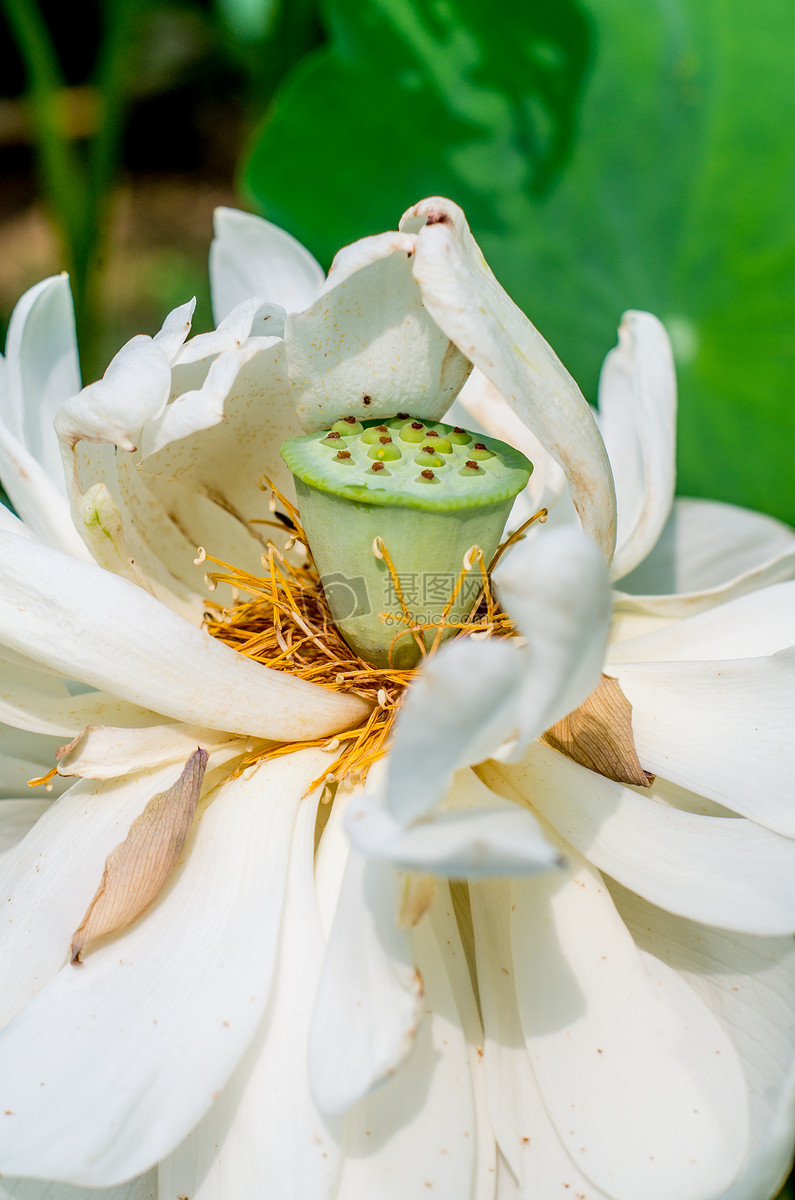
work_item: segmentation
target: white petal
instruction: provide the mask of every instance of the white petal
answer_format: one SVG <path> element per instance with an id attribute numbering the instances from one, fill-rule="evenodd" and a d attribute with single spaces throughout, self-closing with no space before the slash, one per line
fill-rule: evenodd
<path id="1" fill-rule="evenodd" d="M 795 745 L 792 738 L 795 710 L 795 647 L 770 657 L 690 663 L 646 663 L 617 665 L 613 670 L 633 708 L 632 722 L 638 756 L 645 769 L 690 789 L 789 837 L 795 836 L 795 814 L 791 801 L 791 781 L 795 772 Z"/>
<path id="2" fill-rule="evenodd" d="M 609 647 L 607 673 L 611 670 L 610 664 L 629 662 L 700 661 L 721 658 L 764 657 L 795 644 L 795 580 L 762 588 L 685 619 L 672 622 L 648 633 L 626 639 Z"/>
<path id="3" fill-rule="evenodd" d="M 707 1003 L 728 1030 L 741 1058 L 749 1092 L 751 1128 L 751 1148 L 737 1179 L 721 1196 L 721 1200 L 763 1200 L 776 1195 L 791 1165 L 795 1124 L 795 1017 L 791 1000 L 795 986 L 795 950 L 791 938 L 759 938 L 716 931 L 662 912 L 617 885 L 611 884 L 614 901 L 640 947 L 671 965 Z"/>
<path id="4" fill-rule="evenodd" d="M 3 857 L 21 841 L 50 806 L 51 801 L 47 799 L 22 798 L 24 799 L 8 799 L 0 802 L 0 853 Z"/>
<path id="5" fill-rule="evenodd" d="M 238 304 L 252 296 L 261 296 L 279 305 L 288 312 L 300 311 L 311 303 L 324 280 L 324 272 L 310 253 L 292 236 L 264 219 L 231 208 L 219 207 L 214 216 L 215 236 L 210 249 L 210 274 L 214 320 L 218 323 Z"/>
<path id="6" fill-rule="evenodd" d="M 161 1196 L 188 1196 L 196 1200 L 260 1200 L 265 1189 L 286 1200 L 321 1200 L 332 1195 L 341 1168 L 341 1124 L 320 1116 L 310 1096 L 307 1073 L 307 1047 L 308 1029 L 324 948 L 313 877 L 314 830 L 318 791 L 301 802 L 294 830 L 275 979 L 265 1019 L 239 1067 L 211 1110 L 169 1159 L 159 1166 Z"/>
<path id="7" fill-rule="evenodd" d="M 79 1188 L 64 1184 L 38 1180 L 25 1180 L 5 1178 L 0 1180 L 0 1200 L 158 1200 L 157 1173 L 153 1171 L 136 1179 L 113 1188 L 100 1190 Z"/>
<path id="8" fill-rule="evenodd" d="M 58 735 L 62 740 L 73 736 L 88 725 L 102 723 L 130 726 L 143 726 L 157 723 L 160 719 L 158 715 L 102 692 L 86 692 L 72 696 L 61 680 L 55 676 L 6 661 L 3 655 L 0 659 L 0 719 L 18 728 L 42 734 Z"/>
<path id="9" fill-rule="evenodd" d="M 622 580 L 618 601 L 621 607 L 672 616 L 687 616 L 756 589 L 795 577 L 795 533 L 784 524 L 768 516 L 726 504 L 705 500 L 677 500 L 661 536 L 648 558 L 634 571 Z"/>
<path id="10" fill-rule="evenodd" d="M 17 756 L 0 753 L 0 799 L 23 797 L 27 793 L 33 795 L 27 785 L 28 781 L 46 774 L 49 769 L 49 764 L 45 767 L 40 763 Z M 57 780 L 51 796 L 53 800 L 64 791 L 64 780 Z"/>
<path id="11" fill-rule="evenodd" d="M 610 616 L 610 599 L 604 562 L 591 541 L 574 527 L 557 529 L 514 548 L 496 569 L 493 577 L 499 597 L 526 640 L 530 666 L 524 684 L 521 730 L 524 741 L 530 741 L 585 700 L 600 680 Z"/>
<path id="12" fill-rule="evenodd" d="M 53 428 L 55 414 L 60 405 L 81 388 L 74 320 L 74 313 L 68 277 L 62 274 L 43 281 L 26 292 L 12 314 L 8 329 L 6 352 L 11 392 L 2 399 L 3 422 L 9 430 L 30 452 L 43 471 L 56 482 L 61 478 L 60 452 Z"/>
<path id="13" fill-rule="evenodd" d="M 224 418 L 224 403 L 243 366 L 262 350 L 270 348 L 274 344 L 270 338 L 251 338 L 244 346 L 224 353 L 214 360 L 200 388 L 182 393 L 167 407 L 161 415 L 146 426 L 142 439 L 142 456 L 147 457 L 170 443 L 218 424 Z"/>
<path id="14" fill-rule="evenodd" d="M 17 304 L 10 321 L 7 342 L 7 360 L 0 359 L 0 478 L 18 513 L 41 540 L 84 558 L 88 556 L 74 529 L 69 512 L 58 441 L 52 426 L 57 408 L 81 388 L 72 301 L 66 274 L 49 278 L 29 290 Z"/>
<path id="15" fill-rule="evenodd" d="M 167 316 L 159 332 L 155 334 L 152 340 L 164 354 L 171 365 L 180 355 L 184 343 L 190 332 L 197 300 L 193 299 L 171 311 Z"/>
<path id="16" fill-rule="evenodd" d="M 530 515 L 542 507 L 553 508 L 566 488 L 566 480 L 562 469 L 543 446 L 539 440 L 477 366 L 468 378 L 451 411 L 444 418 L 449 424 L 460 424 L 498 438 L 522 451 L 533 464 L 533 473 L 522 497 L 526 497 Z"/>
<path id="17" fill-rule="evenodd" d="M 43 542 L 83 558 L 90 557 L 74 527 L 67 500 L 53 478 L 36 461 L 31 453 L 11 435 L 0 421 L 0 477 L 9 496 L 26 523 L 29 537 L 32 533 Z M 9 519 L 4 516 L 3 527 L 7 525 Z M 62 477 L 63 471 L 60 467 L 57 478 Z"/>
<path id="18" fill-rule="evenodd" d="M 23 757 L 43 767 L 47 763 L 47 770 L 51 764 L 55 753 L 63 739 L 6 725 L 0 723 L 0 754 L 7 754 L 18 757 Z"/>
<path id="19" fill-rule="evenodd" d="M 135 449 L 144 424 L 160 415 L 167 403 L 171 385 L 171 371 L 168 357 L 154 340 L 140 334 L 127 343 L 114 357 L 101 380 L 87 386 L 60 409 L 55 421 L 56 431 L 66 446 L 72 447 L 80 440 L 112 444 L 127 452 Z"/>
<path id="20" fill-rule="evenodd" d="M 414 1044 L 419 1023 L 423 985 L 413 961 L 411 941 L 407 931 L 397 928 L 398 882 L 396 872 L 387 865 L 372 863 L 352 851 L 347 862 L 316 997 L 309 1039 L 309 1071 L 312 1094 L 322 1113 L 343 1114 L 398 1067 Z"/>
<path id="21" fill-rule="evenodd" d="M 234 307 L 218 324 L 216 329 L 196 336 L 181 349 L 174 365 L 181 366 L 199 362 L 230 351 L 238 351 L 249 338 L 273 337 L 281 338 L 283 334 L 284 310 L 280 307 L 262 299 L 255 293 Z"/>
<path id="22" fill-rule="evenodd" d="M 413 682 L 399 716 L 387 767 L 386 804 L 393 817 L 404 826 L 434 810 L 450 786 L 455 770 L 488 757 L 507 739 L 515 734 L 519 725 L 521 688 L 528 665 L 520 649 L 509 641 L 476 642 L 464 638 L 443 648 L 433 656 Z"/>
<path id="23" fill-rule="evenodd" d="M 444 966 L 467 1049 L 476 1130 L 475 1161 L 471 1193 L 474 1200 L 492 1200 L 496 1192 L 497 1145 L 488 1113 L 484 1059 L 484 1031 L 467 955 L 474 959 L 473 931 L 468 896 L 468 886 L 459 888 L 454 899 L 449 883 L 437 880 L 434 900 L 428 911 L 427 919 L 432 929 Z M 418 948 L 421 969 L 423 965 L 423 942 Z M 463 939 L 470 943 L 465 950 Z"/>
<path id="24" fill-rule="evenodd" d="M 348 1139 L 338 1200 L 406 1200 L 410 1197 L 433 1196 L 489 1200 L 489 1192 L 474 1189 L 478 1179 L 476 1114 L 470 1080 L 468 1055 L 455 1000 L 445 968 L 445 955 L 430 921 L 424 920 L 412 934 L 425 985 L 424 1016 L 414 1051 L 399 1072 L 349 1114 L 347 1124 Z"/>
<path id="25" fill-rule="evenodd" d="M 435 419 L 441 418 L 468 376 L 470 365 L 426 312 L 412 270 L 415 241 L 411 235 L 386 233 L 364 239 L 338 252 L 324 288 L 312 306 L 304 312 L 288 316 L 285 328 L 285 345 L 292 378 L 297 386 L 295 404 L 301 424 L 308 430 L 325 428 L 344 415 L 353 414 L 363 417 L 389 416 L 404 409 L 413 416 Z"/>
<path id="26" fill-rule="evenodd" d="M 424 222 L 418 233 L 414 272 L 426 309 L 464 355 L 485 374 L 564 470 L 584 529 L 599 545 L 608 561 L 613 555 L 616 533 L 616 500 L 610 466 L 592 411 L 568 372 L 529 320 L 516 307 L 494 278 L 471 234 L 459 207 L 439 197 L 422 201 L 406 212 L 400 227 L 413 228 Z"/>
<path id="27" fill-rule="evenodd" d="M 5 857 L 0 870 L 5 918 L 2 933 L 2 955 L 7 967 L 0 978 L 0 1024 L 5 1024 L 50 980 L 64 963 L 72 933 L 81 920 L 101 878 L 108 853 L 126 836 L 130 825 L 154 794 L 173 784 L 180 771 L 170 765 L 109 784 L 78 783 L 49 808 L 14 850 Z"/>
<path id="28" fill-rule="evenodd" d="M 489 1115 L 500 1150 L 517 1182 L 513 1190 L 501 1185 L 498 1196 L 511 1195 L 526 1200 L 538 1200 L 567 1190 L 570 1196 L 583 1196 L 590 1200 L 606 1200 L 603 1193 L 586 1180 L 564 1147 L 547 1114 L 524 1041 L 517 1005 L 510 937 L 511 890 L 509 883 L 479 883 L 470 887 L 470 900 L 474 925 L 478 984 L 486 1034 L 484 1054 Z"/>
<path id="29" fill-rule="evenodd" d="M 183 762 L 198 746 L 212 753 L 215 749 L 238 747 L 241 753 L 248 748 L 246 739 L 237 738 L 223 732 L 214 732 L 200 727 L 176 723 L 145 728 L 123 728 L 111 726 L 92 726 L 84 730 L 70 751 L 64 746 L 58 756 L 59 775 L 106 780 L 168 762 Z"/>
<path id="30" fill-rule="evenodd" d="M 476 642 L 465 638 L 447 645 L 431 658 L 411 687 L 398 721 L 389 762 L 386 803 L 393 817 L 404 825 L 430 812 L 448 790 L 454 770 L 492 756 L 506 740 L 516 738 L 520 746 L 534 739 L 588 696 L 600 678 L 609 618 L 609 592 L 604 561 L 594 544 L 577 529 L 569 528 L 518 545 L 493 574 L 504 607 L 516 621 L 528 644 L 522 650 L 512 640 Z"/>
<path id="31" fill-rule="evenodd" d="M 95 567 L 14 536 L 0 533 L 0 554 L 7 568 L 0 589 L 0 612 L 3 618 L 2 642 L 48 664 L 62 674 L 111 691 L 126 699 L 180 720 L 243 733 L 286 740 L 321 736 L 365 715 L 368 707 L 358 698 L 342 696 L 250 661 L 180 618 L 138 588 Z M 52 590 L 48 581 L 57 574 L 58 586 Z"/>
<path id="32" fill-rule="evenodd" d="M 547 1111 L 567 1151 L 583 1173 L 614 1200 L 671 1200 L 698 1200 L 719 1194 L 733 1179 L 743 1159 L 748 1141 L 747 1095 L 740 1065 L 733 1047 L 709 1009 L 671 969 L 637 951 L 598 874 L 570 850 L 573 866 L 567 876 L 549 875 L 513 882 L 511 932 L 518 1004 L 526 1042 Z"/>
<path id="33" fill-rule="evenodd" d="M 244 522 L 257 518 L 268 518 L 267 498 L 259 486 L 264 473 L 289 497 L 294 496 L 292 476 L 277 452 L 284 440 L 302 433 L 292 402 L 293 387 L 287 376 L 287 369 L 282 343 L 275 343 L 244 364 L 224 403 L 224 419 L 212 428 L 190 435 L 165 447 L 145 461 L 141 473 L 168 509 L 168 485 L 172 480 L 208 497 Z"/>
<path id="34" fill-rule="evenodd" d="M 485 764 L 481 770 L 488 783 L 499 791 L 501 781 L 508 783 L 593 864 L 654 904 L 706 924 L 764 935 L 795 933 L 795 842 L 745 820 L 696 815 L 659 803 L 653 792 L 641 794 L 592 772 L 538 742 L 529 748 L 521 764 Z"/>
<path id="35" fill-rule="evenodd" d="M 178 1144 L 209 1108 L 218 1089 L 225 1084 L 260 1023 L 268 999 L 278 939 L 292 827 L 301 794 L 327 757 L 318 751 L 305 751 L 256 767 L 220 788 L 195 827 L 182 862 L 158 901 L 130 929 L 88 954 L 82 969 L 66 965 L 0 1034 L 0 1049 L 5 1101 L 17 1116 L 13 1126 L 0 1125 L 0 1162 L 5 1173 L 46 1175 L 96 1187 L 116 1183 L 150 1167 Z"/>
<path id="36" fill-rule="evenodd" d="M 644 560 L 657 541 L 669 515 L 675 490 L 676 380 L 670 341 L 660 320 L 646 312 L 628 312 L 623 315 L 618 346 L 608 354 L 601 371 L 599 387 L 599 423 L 615 481 L 618 521 L 617 546 L 610 577 L 619 579 Z"/>
<path id="37" fill-rule="evenodd" d="M 204 598 L 198 594 L 202 578 L 195 565 L 196 546 L 189 543 L 160 503 L 151 495 L 138 470 L 139 455 L 118 453 L 112 445 L 81 441 L 64 457 L 69 463 L 69 483 L 73 517 L 75 524 L 101 566 L 130 580 L 197 624 L 201 621 Z"/>
<path id="38" fill-rule="evenodd" d="M 353 801 L 346 816 L 346 823 L 353 844 L 363 855 L 389 862 L 402 869 L 470 879 L 531 873 L 552 868 L 559 864 L 558 850 L 547 841 L 534 817 L 525 809 L 515 804 L 502 802 L 467 769 L 457 773 L 442 809 L 407 827 L 398 822 L 387 809 L 380 794 Z"/>
<path id="39" fill-rule="evenodd" d="M 4 532 L 9 532 L 35 541 L 40 540 L 34 533 L 32 529 L 27 525 L 4 504 L 0 503 L 0 530 Z"/>

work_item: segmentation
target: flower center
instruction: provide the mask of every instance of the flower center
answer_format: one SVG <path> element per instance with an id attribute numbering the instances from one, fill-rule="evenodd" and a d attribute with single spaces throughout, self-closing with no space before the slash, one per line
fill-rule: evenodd
<path id="1" fill-rule="evenodd" d="M 440 470 L 439 499 L 433 506 L 400 503 L 401 488 L 390 488 L 374 499 L 360 477 L 368 469 L 379 492 L 388 460 L 370 457 L 370 451 L 388 447 L 382 424 L 339 421 L 332 430 L 287 442 L 283 454 L 321 484 L 307 483 L 294 469 L 302 507 L 300 512 L 270 484 L 272 524 L 284 534 L 278 547 L 272 540 L 263 558 L 264 576 L 256 576 L 203 554 L 220 569 L 209 574 L 210 585 L 225 582 L 248 597 L 227 608 L 211 602 L 206 619 L 207 631 L 249 658 L 337 691 L 353 692 L 372 702 L 372 713 L 361 725 L 311 743 L 337 752 L 325 779 L 332 784 L 351 774 L 364 778 L 370 766 L 385 752 L 390 729 L 419 663 L 451 636 L 511 637 L 515 631 L 491 594 L 490 572 L 504 548 L 521 536 L 527 523 L 501 546 L 497 545 L 514 495 L 527 481 L 531 465 L 508 446 L 449 426 L 428 427 L 403 415 L 386 424 L 388 430 L 410 430 L 412 454 L 427 443 L 441 449 L 450 471 Z M 346 472 L 354 497 L 324 489 L 325 471 Z M 454 469 L 489 489 L 473 504 L 465 484 L 445 482 Z M 356 617 L 363 618 L 366 636 L 378 635 L 375 653 L 357 632 Z M 293 743 L 267 749 L 255 757 L 273 757 L 297 749 Z M 404 476 L 421 474 L 401 449 L 400 466 Z M 320 507 L 319 535 L 305 532 L 314 511 Z M 457 487 L 465 518 L 449 500 Z M 341 442 L 350 460 L 337 458 Z M 484 458 L 468 458 L 477 448 Z M 546 518 L 545 509 L 530 520 Z M 473 473 L 484 463 L 483 476 Z"/>
<path id="2" fill-rule="evenodd" d="M 334 622 L 353 651 L 374 667 L 410 668 L 441 641 L 462 630 L 481 597 L 488 564 L 496 550 L 514 498 L 526 485 L 533 467 L 523 455 L 506 444 L 450 425 L 426 423 L 403 413 L 387 421 L 360 422 L 351 416 L 337 421 L 330 430 L 287 440 L 281 454 L 294 475 L 301 521 Z"/>

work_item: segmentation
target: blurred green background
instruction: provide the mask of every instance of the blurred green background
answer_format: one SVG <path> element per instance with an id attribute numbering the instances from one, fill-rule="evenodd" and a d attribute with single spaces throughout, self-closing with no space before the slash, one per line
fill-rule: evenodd
<path id="1" fill-rule="evenodd" d="M 600 365 L 626 308 L 650 308 L 666 322 L 675 348 L 680 384 L 679 492 L 739 502 L 795 522 L 795 337 L 795 125 L 791 118 L 791 66 L 795 44 L 793 0 L 646 0 L 537 0 L 487 5 L 475 0 L 74 0 L 0 0 L 0 156 L 4 199 L 0 224 L 0 323 L 26 287 L 55 269 L 69 269 L 76 298 L 84 378 L 95 378 L 121 343 L 138 331 L 154 332 L 167 308 L 198 294 L 197 329 L 210 324 L 205 266 L 215 204 L 238 204 L 263 213 L 300 238 L 326 266 L 344 242 L 394 226 L 405 207 L 428 194 L 446 194 L 462 205 L 496 275 L 546 336 L 592 401 Z"/>
<path id="2" fill-rule="evenodd" d="M 403 209 L 426 195 L 446 194 L 462 205 L 497 277 L 550 341 L 591 400 L 595 400 L 599 368 L 626 308 L 649 308 L 665 321 L 673 340 L 680 382 L 679 492 L 739 502 L 795 522 L 795 124 L 791 115 L 795 6 L 786 0 L 532 0 L 486 4 L 479 0 L 48 0 L 0 0 L 0 327 L 25 289 L 53 271 L 69 269 L 75 292 L 84 380 L 97 377 L 118 347 L 136 332 L 155 332 L 168 309 L 197 294 L 196 330 L 211 325 L 206 264 L 214 205 L 240 205 L 262 213 L 300 238 L 326 267 L 344 242 L 395 226 Z"/>

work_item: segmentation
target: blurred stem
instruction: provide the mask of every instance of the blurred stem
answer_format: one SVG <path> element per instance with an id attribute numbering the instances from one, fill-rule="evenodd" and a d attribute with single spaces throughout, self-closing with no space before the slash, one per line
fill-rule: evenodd
<path id="1" fill-rule="evenodd" d="M 66 85 L 50 32 L 35 0 L 1 0 L 27 71 L 28 87 L 45 192 L 57 226 L 66 267 L 70 274 L 84 377 L 93 378 L 99 367 L 95 356 L 100 334 L 102 253 L 107 238 L 111 191 L 117 168 L 132 75 L 140 43 L 135 33 L 146 7 L 140 0 L 105 0 L 103 7 L 105 25 L 93 82 L 100 97 L 100 125 L 82 155 L 71 141 L 59 105 L 59 95 Z"/>
<path id="2" fill-rule="evenodd" d="M 104 0 L 105 25 L 94 76 L 94 84 L 101 98 L 101 121 L 88 150 L 88 177 L 87 216 L 92 236 L 88 256 L 84 265 L 82 288 L 84 305 L 83 328 L 86 350 L 84 356 L 87 378 L 94 378 L 105 366 L 95 360 L 100 329 L 104 252 L 108 239 L 112 189 L 119 164 L 125 122 L 141 40 L 136 34 L 146 20 L 146 0 Z"/>
<path id="3" fill-rule="evenodd" d="M 45 188 L 56 215 L 68 269 L 75 276 L 80 256 L 79 248 L 85 240 L 85 181 L 80 160 L 66 137 L 64 123 L 59 112 L 58 95 L 65 85 L 49 31 L 34 0 L 2 0 L 5 12 L 27 70 L 30 98 Z"/>

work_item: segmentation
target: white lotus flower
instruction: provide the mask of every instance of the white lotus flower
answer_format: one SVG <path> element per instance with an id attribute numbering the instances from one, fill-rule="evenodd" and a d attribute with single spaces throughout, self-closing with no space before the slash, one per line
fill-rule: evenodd
<path id="1" fill-rule="evenodd" d="M 328 1197 L 489 1196 L 761 1200 L 774 1194 L 791 1156 L 794 1096 L 795 842 L 787 794 L 792 664 L 795 537 L 775 521 L 720 505 L 679 502 L 672 511 L 674 385 L 666 341 L 652 318 L 630 315 L 602 376 L 601 423 L 613 470 L 587 404 L 549 348 L 491 278 L 455 205 L 435 199 L 410 210 L 402 232 L 364 240 L 340 253 L 327 281 L 304 250 L 257 218 L 222 213 L 214 255 L 218 330 L 187 342 L 189 310 L 176 310 L 155 339 L 133 339 L 98 382 L 64 404 L 58 417 L 74 522 L 98 566 L 1 510 L 0 717 L 9 729 L 2 871 L 7 890 L 0 1044 L 0 1187 L 10 1196 L 75 1196 L 74 1190 L 7 1180 L 14 1175 L 112 1190 L 113 1198 Z M 335 755 L 313 746 L 236 771 L 252 752 L 333 735 L 363 717 L 365 702 L 254 663 L 201 630 L 206 601 L 195 546 L 258 573 L 263 470 L 289 495 L 291 482 L 276 454 L 286 436 L 340 412 L 386 415 L 409 403 L 420 416 L 442 416 L 473 363 L 476 370 L 460 401 L 509 441 L 541 440 L 532 487 L 559 491 L 562 470 L 585 532 L 547 529 L 505 558 L 495 582 L 527 643 L 462 640 L 439 652 L 409 692 L 385 772 L 339 786 L 331 812 L 318 821 L 319 788 L 301 798 Z M 82 966 L 69 965 L 69 949 L 112 852 L 151 797 L 171 787 L 197 743 L 210 753 L 198 818 L 163 893 L 132 925 L 89 946 Z M 620 579 L 607 666 L 631 701 L 639 761 L 658 778 L 642 792 L 598 775 L 536 740 L 596 687 L 605 655 L 608 559 Z M 83 777 L 44 812 L 12 782 L 90 725 L 59 765 Z M 56 337 L 28 303 L 15 342 L 48 379 Z M 23 513 L 27 480 L 18 472 L 14 500 Z"/>

